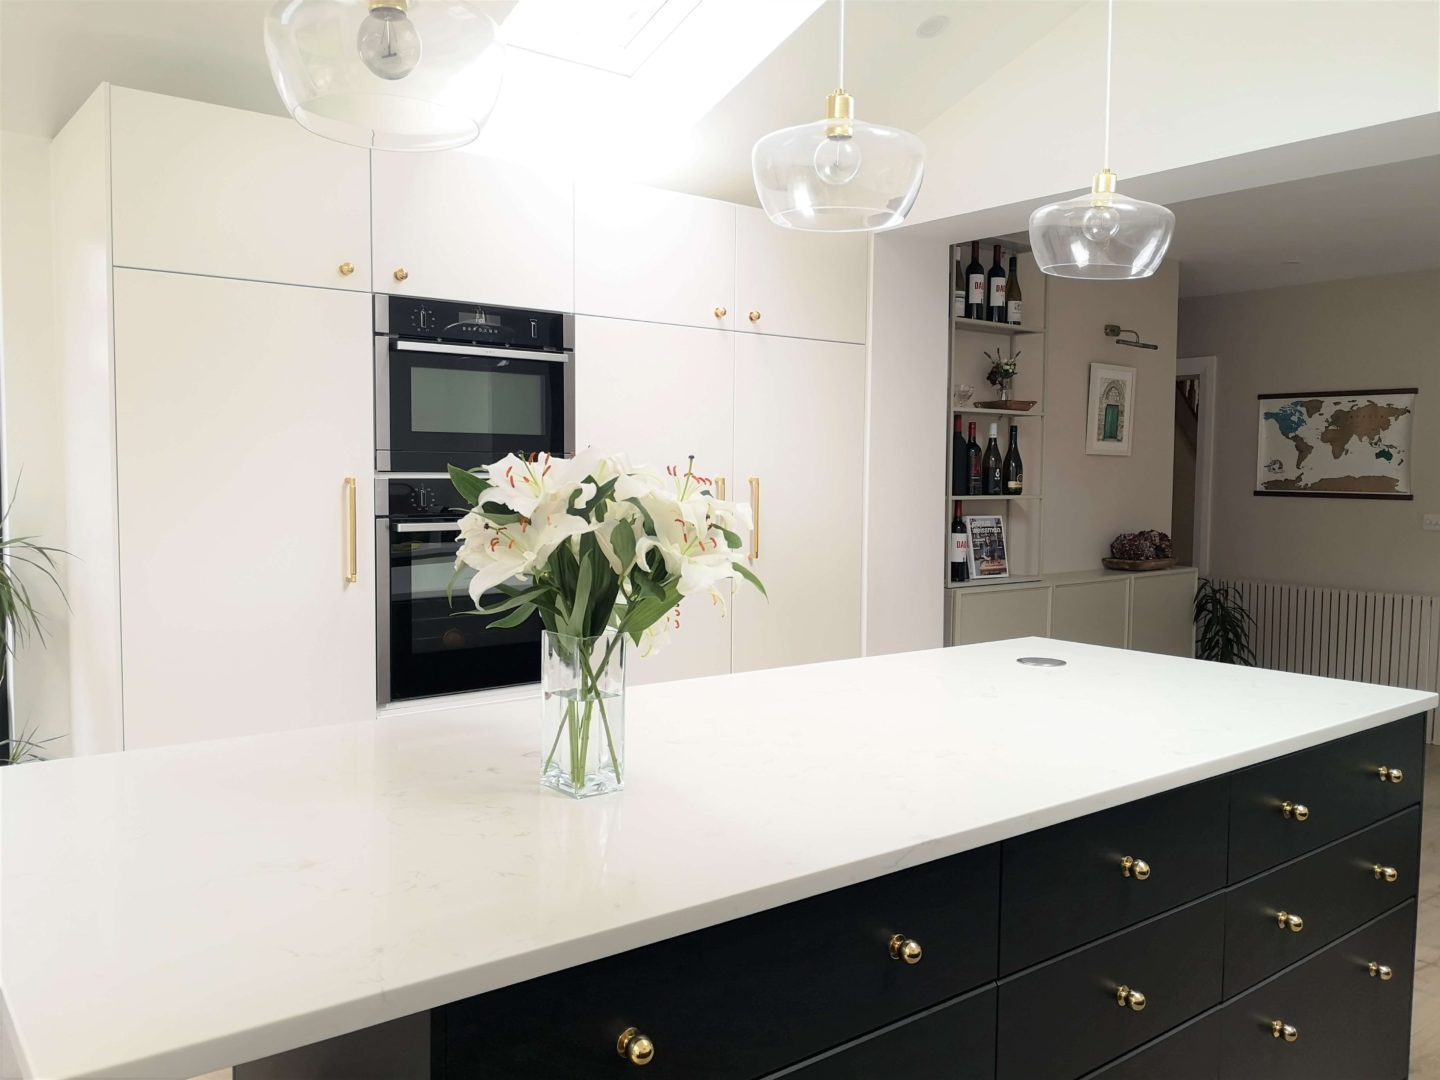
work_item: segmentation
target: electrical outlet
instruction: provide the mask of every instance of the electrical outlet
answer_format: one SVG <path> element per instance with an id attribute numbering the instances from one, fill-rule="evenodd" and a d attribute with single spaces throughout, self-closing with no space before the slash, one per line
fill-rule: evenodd
<path id="1" fill-rule="evenodd" d="M 1422 527 L 1424 531 L 1435 531 L 1440 532 L 1440 514 L 1426 514 L 1423 518 Z"/>

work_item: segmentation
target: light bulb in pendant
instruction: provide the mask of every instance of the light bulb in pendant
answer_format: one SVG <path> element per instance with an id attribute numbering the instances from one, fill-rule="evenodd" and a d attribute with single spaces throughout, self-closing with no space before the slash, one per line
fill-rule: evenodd
<path id="1" fill-rule="evenodd" d="M 1086 239 L 1099 244 L 1113 239 L 1119 230 L 1120 224 L 1119 214 L 1110 206 L 1097 204 L 1088 209 L 1081 218 L 1081 230 Z"/>
<path id="2" fill-rule="evenodd" d="M 858 173 L 862 163 L 862 153 L 852 137 L 826 137 L 817 147 L 814 156 L 814 169 L 823 182 L 833 185 L 843 185 L 849 183 Z"/>
<path id="3" fill-rule="evenodd" d="M 422 47 L 419 35 L 404 9 L 404 0 L 397 3 L 373 4 L 369 13 L 362 22 L 357 37 L 357 45 L 361 59 L 369 70 L 378 77 L 391 81 L 405 78 L 417 67 L 421 57 Z"/>

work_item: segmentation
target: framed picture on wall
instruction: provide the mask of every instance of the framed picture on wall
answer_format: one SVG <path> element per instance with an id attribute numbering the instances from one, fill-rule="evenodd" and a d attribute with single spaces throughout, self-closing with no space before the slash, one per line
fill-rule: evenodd
<path id="1" fill-rule="evenodd" d="M 1309 393 L 1264 394 L 1258 396 L 1259 428 L 1255 495 L 1413 499 L 1409 478 L 1416 387 L 1399 389 Z"/>
<path id="2" fill-rule="evenodd" d="M 1128 456 L 1132 455 L 1132 416 L 1134 405 L 1136 368 L 1092 362 L 1090 371 L 1085 453 L 1095 455 Z"/>
<path id="3" fill-rule="evenodd" d="M 971 580 L 990 580 L 1007 578 L 1009 574 L 1004 518 L 997 516 L 967 516 L 965 520 L 968 536 L 968 565 Z"/>

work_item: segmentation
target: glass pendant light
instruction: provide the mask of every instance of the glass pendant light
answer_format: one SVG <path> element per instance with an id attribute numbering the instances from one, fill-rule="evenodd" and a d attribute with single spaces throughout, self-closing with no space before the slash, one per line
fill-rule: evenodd
<path id="1" fill-rule="evenodd" d="M 279 0 L 266 16 L 265 45 L 275 85 L 292 117 L 311 132 L 345 143 L 382 150 L 441 150 L 461 146 L 476 139 L 498 96 L 503 68 L 503 50 L 494 23 L 481 4 L 471 0 Z"/>
<path id="2" fill-rule="evenodd" d="M 1091 193 L 1038 208 L 1029 218 L 1029 236 L 1034 257 L 1043 273 L 1060 277 L 1093 280 L 1130 280 L 1149 277 L 1157 270 L 1173 237 L 1175 216 L 1167 207 L 1122 196 L 1116 189 L 1116 174 L 1109 169 L 1114 0 L 1108 0 L 1104 166 L 1094 177 Z"/>
<path id="3" fill-rule="evenodd" d="M 752 172 L 762 207 L 775 225 L 801 230 L 843 232 L 876 231 L 901 225 L 913 205 L 923 180 L 924 146 L 919 138 L 903 130 L 866 123 L 854 118 L 854 100 L 844 89 L 845 0 L 840 0 L 840 88 L 828 96 L 825 119 L 775 131 L 758 140 L 752 151 Z"/>

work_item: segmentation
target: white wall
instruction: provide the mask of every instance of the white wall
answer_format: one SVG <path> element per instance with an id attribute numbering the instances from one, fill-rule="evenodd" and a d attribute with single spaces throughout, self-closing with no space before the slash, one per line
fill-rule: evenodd
<path id="1" fill-rule="evenodd" d="M 1291 0 L 1229 4 L 1202 0 L 1116 4 L 1112 167 L 1125 179 L 1440 111 L 1439 5 L 1430 0 Z M 928 148 L 926 183 L 911 220 L 919 222 L 1084 188 L 1102 164 L 1105 4 L 1097 0 L 1080 10 L 920 132 Z M 1335 161 L 1331 170 L 1358 167 L 1356 162 Z M 999 148 L 982 156 L 976 148 Z"/>
<path id="2" fill-rule="evenodd" d="M 1215 354 L 1218 366 L 1211 569 L 1216 575 L 1355 589 L 1440 594 L 1440 532 L 1422 532 L 1422 515 L 1440 512 L 1440 321 L 1440 269 L 1422 272 L 1187 299 L 1180 305 L 1179 344 L 1185 355 Z M 1415 501 L 1258 497 L 1254 495 L 1258 394 L 1418 386 L 1411 478 Z"/>
<path id="3" fill-rule="evenodd" d="M 1042 569 L 1047 573 L 1095 569 L 1117 534 L 1151 528 L 1170 530 L 1174 430 L 1173 417 L 1179 266 L 1168 260 L 1151 279 L 1121 283 L 1052 279 L 1047 283 L 1045 440 L 1043 477 L 1044 513 Z M 1090 366 L 1093 361 L 1136 368 L 1133 453 L 1126 458 L 1085 454 L 1085 430 Z M 1102 333 L 1107 322 L 1138 331 L 1142 340 L 1158 345 L 1157 351 L 1120 347 Z"/>
<path id="4" fill-rule="evenodd" d="M 61 375 L 55 360 L 52 314 L 49 167 L 50 140 L 0 131 L 0 325 L 4 325 L 0 353 L 3 375 L 4 491 L 6 501 L 19 490 L 6 528 L 11 536 L 34 536 L 48 545 L 66 547 L 64 467 L 60 431 Z M 38 726 L 38 737 L 63 736 L 44 750 L 51 755 L 66 753 L 69 726 L 68 611 L 61 597 L 33 573 L 28 576 L 47 629 L 47 643 L 32 640 L 17 649 L 11 676 L 16 732 Z M 58 574 L 63 585 L 68 582 L 69 561 L 61 558 Z"/>

